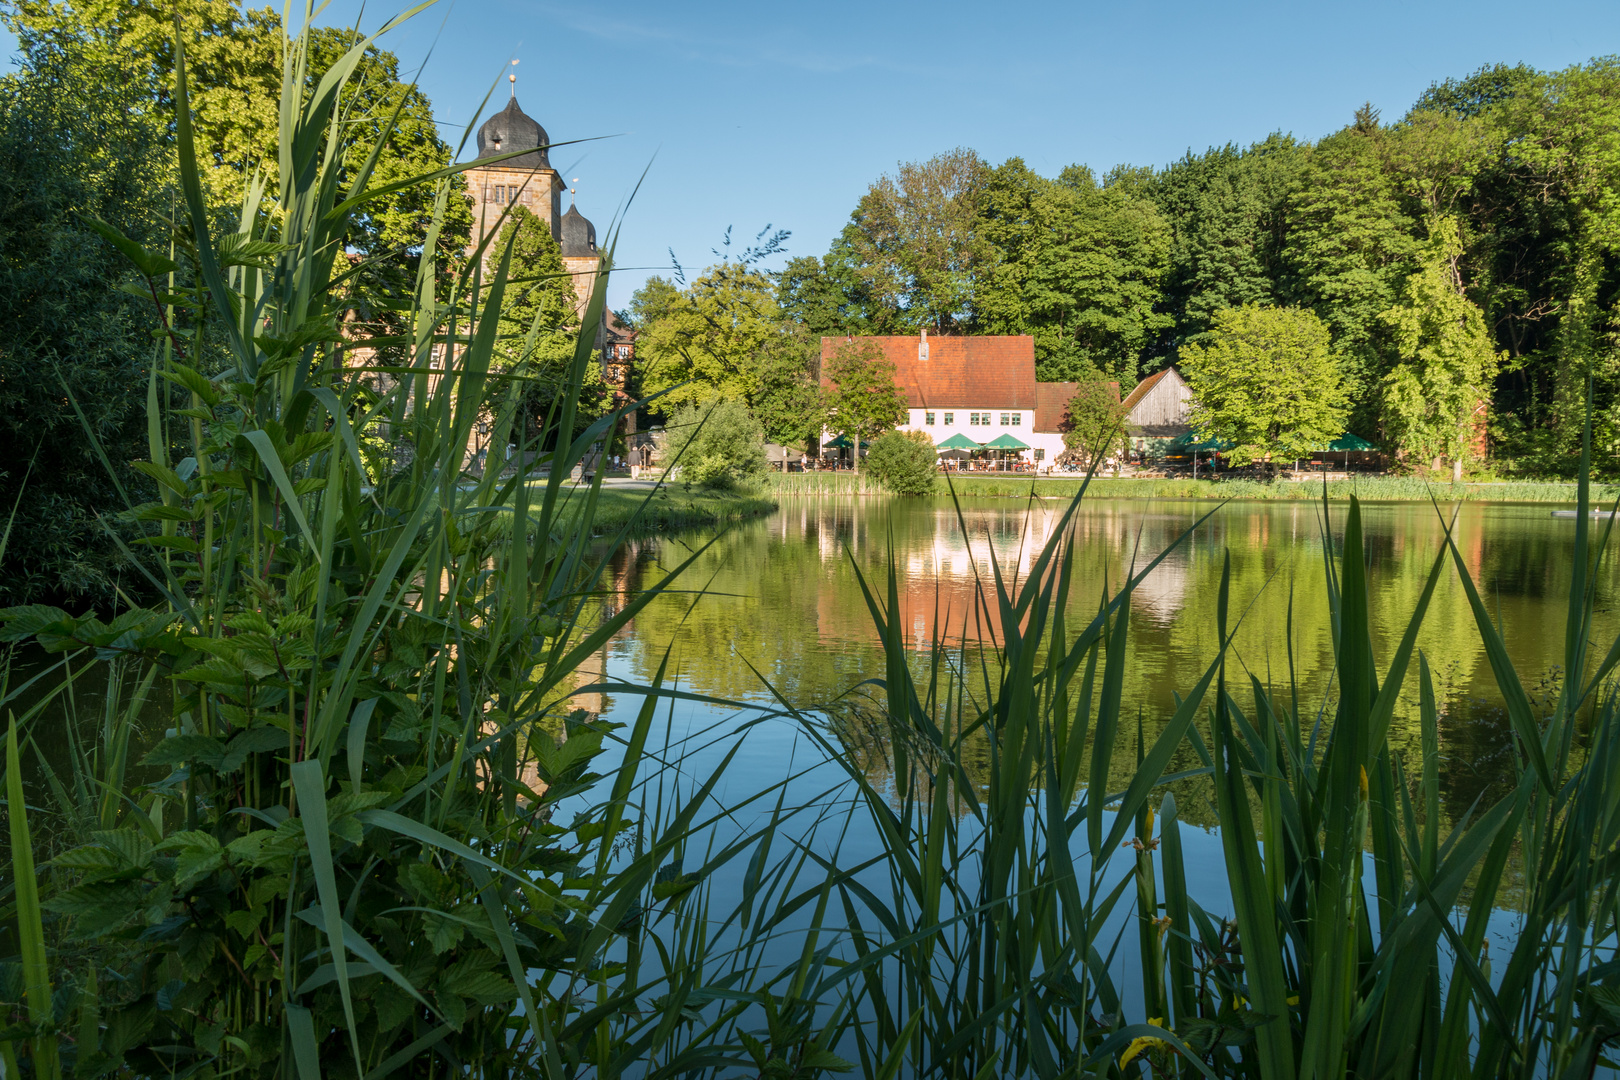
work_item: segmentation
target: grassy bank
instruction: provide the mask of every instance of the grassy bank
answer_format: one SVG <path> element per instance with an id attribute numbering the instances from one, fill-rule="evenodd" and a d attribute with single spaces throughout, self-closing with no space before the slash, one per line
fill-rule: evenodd
<path id="1" fill-rule="evenodd" d="M 773 513 L 779 506 L 770 492 L 751 491 L 723 492 L 687 491 L 677 484 L 653 492 L 631 489 L 604 488 L 600 493 L 592 518 L 592 532 L 596 535 L 615 535 L 630 524 L 630 535 L 643 535 L 689 529 L 708 528 Z M 587 488 L 573 488 L 561 516 L 565 521 L 575 517 L 583 507 Z"/>
<path id="2" fill-rule="evenodd" d="M 1364 501 L 1457 501 L 1573 503 L 1577 497 L 1574 483 L 1524 481 L 1495 483 L 1431 484 L 1415 477 L 1367 476 L 1327 483 L 1328 495 L 1336 500 L 1355 496 Z M 1316 500 L 1322 498 L 1322 483 L 1306 481 L 1265 482 L 1247 479 L 1208 480 L 1140 478 L 1096 478 L 1089 493 L 1096 498 L 1189 499 Z M 1082 478 L 1065 476 L 1032 478 L 959 476 L 950 478 L 958 494 L 973 497 L 1028 497 L 1032 489 L 1037 496 L 1058 499 L 1072 498 L 1080 488 Z M 846 473 L 772 474 L 766 490 L 781 495 L 832 495 L 879 494 L 882 490 L 868 478 Z M 1620 485 L 1593 485 L 1593 500 L 1612 502 L 1620 493 Z M 943 476 L 936 483 L 936 493 L 943 495 L 949 490 Z"/>

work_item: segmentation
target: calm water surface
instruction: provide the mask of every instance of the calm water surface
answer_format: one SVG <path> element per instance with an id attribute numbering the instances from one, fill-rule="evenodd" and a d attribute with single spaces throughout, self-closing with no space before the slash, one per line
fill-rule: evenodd
<path id="1" fill-rule="evenodd" d="M 668 648 L 685 689 L 738 702 L 770 704 L 761 676 L 794 705 L 813 706 L 884 670 L 856 570 L 882 590 L 892 556 L 907 640 L 920 659 L 936 638 L 956 644 L 1001 637 L 993 613 L 975 612 L 975 580 L 992 581 L 991 554 L 1005 576 L 1022 575 L 1050 535 L 1064 504 L 987 500 L 964 504 L 962 518 L 940 501 L 849 498 L 785 500 L 778 514 L 732 529 L 706 550 L 680 582 L 688 592 L 655 601 L 593 666 L 611 677 L 648 681 Z M 1323 567 L 1323 524 L 1320 504 L 1255 502 L 1212 508 L 1209 503 L 1096 500 L 1083 504 L 1076 522 L 1076 584 L 1070 599 L 1072 627 L 1092 617 L 1101 595 L 1192 530 L 1137 590 L 1131 603 L 1130 651 L 1124 690 L 1128 716 L 1139 710 L 1150 731 L 1172 713 L 1174 692 L 1192 688 L 1215 655 L 1217 597 L 1224 558 L 1232 561 L 1232 612 L 1243 620 L 1235 641 L 1235 664 L 1284 694 L 1294 666 L 1303 716 L 1312 717 L 1332 699 L 1332 645 Z M 1458 547 L 1532 697 L 1556 678 L 1560 666 L 1575 522 L 1551 517 L 1547 506 L 1464 504 L 1457 522 Z M 1448 563 L 1419 637 L 1442 703 L 1443 781 L 1447 806 L 1460 811 L 1504 781 L 1512 766 L 1499 696 L 1458 574 Z M 1385 665 L 1404 630 L 1441 544 L 1444 528 L 1433 507 L 1412 502 L 1363 506 L 1375 651 Z M 702 538 L 675 537 L 642 541 L 615 562 L 613 585 L 623 596 L 654 581 L 704 543 Z M 1602 649 L 1618 630 L 1612 563 L 1599 575 L 1595 640 Z M 782 775 L 793 731 L 751 733 L 763 769 Z M 1395 744 L 1417 751 L 1416 663 L 1394 725 Z M 586 703 L 612 712 L 635 704 L 610 697 Z M 1332 506 L 1331 536 L 1339 539 L 1346 507 Z M 719 718 L 694 708 L 682 719 L 694 724 Z"/>

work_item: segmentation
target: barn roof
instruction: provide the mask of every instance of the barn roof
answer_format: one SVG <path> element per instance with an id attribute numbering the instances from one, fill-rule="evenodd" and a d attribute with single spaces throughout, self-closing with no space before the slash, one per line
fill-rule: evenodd
<path id="1" fill-rule="evenodd" d="M 1127 413 L 1145 398 L 1150 391 L 1174 369 L 1169 366 L 1141 380 L 1124 400 L 1122 404 Z"/>

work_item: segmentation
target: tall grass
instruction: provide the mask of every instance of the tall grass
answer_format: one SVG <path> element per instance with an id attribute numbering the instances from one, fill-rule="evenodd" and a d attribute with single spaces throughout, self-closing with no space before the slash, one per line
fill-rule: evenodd
<path id="1" fill-rule="evenodd" d="M 635 1002 L 648 988 L 624 974 L 626 940 L 684 904 L 679 855 L 711 789 L 681 792 L 642 817 L 629 796 L 656 698 L 627 732 L 573 707 L 577 668 L 661 590 L 657 585 L 602 619 L 591 601 L 607 559 L 593 527 L 600 489 L 565 487 L 562 480 L 619 418 L 615 413 L 571 433 L 595 335 L 582 332 L 546 431 L 558 434 L 547 485 L 464 475 L 473 425 L 493 409 L 492 445 L 527 441 L 517 417 L 524 381 L 552 373 L 494 368 L 511 251 L 480 248 L 465 265 L 441 265 L 436 254 L 455 167 L 395 184 L 373 179 L 388 122 L 358 171 L 346 171 L 345 87 L 370 37 L 322 71 L 310 70 L 306 36 L 285 40 L 277 190 L 253 182 L 234 226 L 220 232 L 205 202 L 192 137 L 183 39 L 176 38 L 175 118 L 185 207 L 171 260 L 98 225 L 161 297 L 165 333 L 148 388 L 150 458 L 138 464 L 159 495 L 129 511 L 142 533 L 130 553 L 163 603 L 129 607 L 107 621 L 41 606 L 5 611 L 3 639 L 34 642 L 59 658 L 46 674 L 60 680 L 32 721 L 77 722 L 72 683 L 88 668 L 108 673 L 103 737 L 73 750 L 70 773 L 49 780 L 66 837 L 38 879 L 14 731 L 6 761 L 13 858 L 7 884 L 22 979 L 0 978 L 13 1013 L 3 1035 L 7 1076 L 380 1076 L 600 1071 L 667 1052 L 674 1030 Z M 433 186 L 435 212 L 391 334 L 354 342 L 345 331 L 350 264 L 339 257 L 350 221 L 374 200 L 414 182 Z M 600 779 L 590 769 L 609 739 L 623 743 L 623 767 L 599 800 L 565 820 L 556 808 Z M 152 686 L 171 686 L 159 732 L 140 730 Z M 582 319 L 588 329 L 601 318 L 610 256 L 604 257 Z M 127 759 L 144 740 L 150 744 L 138 783 Z"/>

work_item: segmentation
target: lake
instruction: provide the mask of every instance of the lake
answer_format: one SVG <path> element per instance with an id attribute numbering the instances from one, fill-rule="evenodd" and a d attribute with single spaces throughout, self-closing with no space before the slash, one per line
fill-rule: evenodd
<path id="1" fill-rule="evenodd" d="M 683 689 L 736 702 L 768 706 L 773 701 L 760 676 L 795 706 L 814 707 L 883 672 L 883 661 L 856 569 L 881 593 L 891 559 L 898 575 L 902 625 L 920 663 L 935 638 L 959 646 L 1001 636 L 994 608 L 975 611 L 975 575 L 992 588 L 992 553 L 1004 576 L 1024 575 L 1067 504 L 980 499 L 956 510 L 945 500 L 830 498 L 783 500 L 779 513 L 732 528 L 717 539 L 686 534 L 638 541 L 615 557 L 610 586 L 618 604 L 702 547 L 675 594 L 657 599 L 592 663 L 593 674 L 635 681 L 650 680 L 667 647 Z M 1150 733 L 1174 709 L 1174 692 L 1192 689 L 1215 654 L 1217 596 L 1225 557 L 1232 559 L 1231 617 L 1241 618 L 1228 673 L 1243 701 L 1248 674 L 1285 691 L 1291 662 L 1301 687 L 1300 712 L 1308 720 L 1332 704 L 1332 642 L 1324 577 L 1322 506 L 1301 503 L 1098 500 L 1083 503 L 1074 522 L 1076 551 L 1071 628 L 1090 620 L 1102 594 L 1192 531 L 1138 587 L 1130 605 L 1130 651 L 1124 690 L 1127 716 L 1139 711 Z M 1532 698 L 1552 691 L 1561 661 L 1575 522 L 1551 517 L 1547 506 L 1469 503 L 1461 506 L 1456 525 L 1457 546 Z M 1494 681 L 1457 571 L 1446 566 L 1418 642 L 1430 666 L 1441 705 L 1442 780 L 1447 817 L 1496 792 L 1511 773 L 1510 742 Z M 1445 533 L 1433 506 L 1414 502 L 1363 505 L 1374 647 L 1385 665 L 1408 621 Z M 1594 638 L 1602 650 L 1618 630 L 1612 562 L 1599 570 Z M 1416 662 L 1395 719 L 1393 741 L 1417 753 Z M 746 756 L 779 761 L 796 732 L 753 732 Z M 676 710 L 683 723 L 718 721 L 723 710 L 692 706 Z M 611 695 L 584 704 L 613 714 L 625 705 Z M 1331 536 L 1341 536 L 1346 505 L 1332 505 Z"/>

